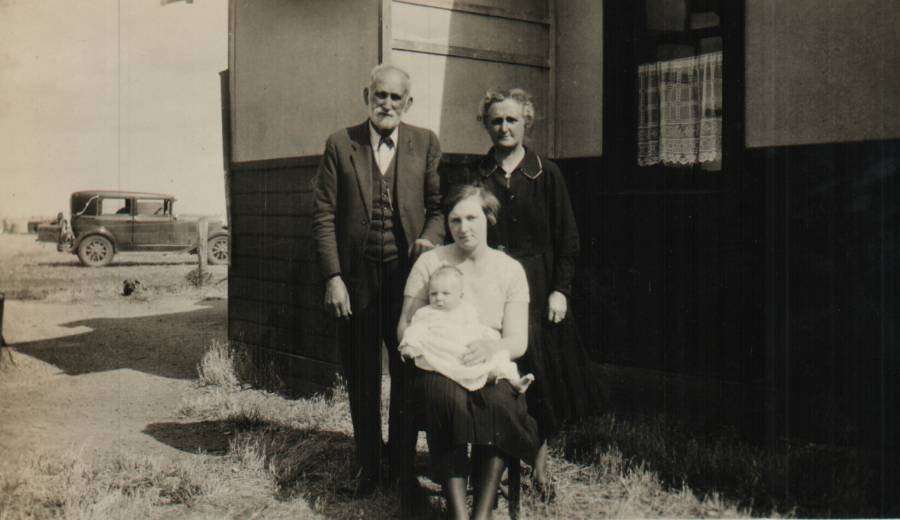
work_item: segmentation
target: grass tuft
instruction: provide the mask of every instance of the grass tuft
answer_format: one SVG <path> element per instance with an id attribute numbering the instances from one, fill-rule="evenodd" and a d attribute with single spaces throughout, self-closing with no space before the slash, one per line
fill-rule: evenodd
<path id="1" fill-rule="evenodd" d="M 190 271 L 184 276 L 188 283 L 189 283 L 195 287 L 201 287 L 205 285 L 210 285 L 212 281 L 212 273 L 209 271 L 204 271 L 202 276 L 201 276 L 199 268 L 197 268 Z"/>
<path id="2" fill-rule="evenodd" d="M 227 389 L 237 388 L 240 384 L 238 361 L 238 355 L 228 342 L 219 340 L 213 340 L 197 367 L 199 384 L 203 386 L 217 386 Z"/>

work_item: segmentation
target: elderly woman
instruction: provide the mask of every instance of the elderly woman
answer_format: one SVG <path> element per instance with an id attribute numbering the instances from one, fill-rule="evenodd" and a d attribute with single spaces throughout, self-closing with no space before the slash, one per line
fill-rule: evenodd
<path id="1" fill-rule="evenodd" d="M 451 518 L 467 518 L 466 483 L 470 472 L 467 445 L 472 444 L 472 461 L 479 461 L 478 468 L 472 468 L 475 490 L 473 518 L 489 518 L 507 456 L 513 456 L 531 463 L 539 447 L 537 424 L 528 413 L 524 395 L 517 393 L 507 381 L 502 379 L 474 391 L 469 391 L 440 373 L 422 370 L 411 365 L 410 393 L 417 407 L 425 412 L 427 437 L 433 463 L 443 478 L 443 488 Z M 497 199 L 482 188 L 462 184 L 453 188 L 444 200 L 444 214 L 454 242 L 422 254 L 413 267 L 406 286 L 398 333 L 402 337 L 416 310 L 428 304 L 428 281 L 432 273 L 446 265 L 455 266 L 463 273 L 464 285 L 463 297 L 476 307 L 481 323 L 500 332 L 500 339 L 481 339 L 469 344 L 460 359 L 463 364 L 472 366 L 486 361 L 503 349 L 513 359 L 519 358 L 528 346 L 528 312 L 529 292 L 525 273 L 520 264 L 505 254 L 487 246 L 488 225 L 495 222 L 499 207 Z"/>
<path id="2" fill-rule="evenodd" d="M 554 494 L 546 473 L 547 440 L 559 432 L 563 423 L 589 413 L 596 404 L 596 385 L 587 372 L 587 359 L 568 308 L 579 245 L 578 232 L 565 181 L 557 165 L 525 146 L 525 139 L 534 122 L 535 111 L 531 96 L 521 88 L 504 91 L 488 91 L 481 102 L 479 118 L 494 145 L 479 163 L 477 170 L 469 174 L 469 182 L 479 182 L 499 199 L 503 207 L 489 238 L 490 245 L 504 251 L 523 265 L 530 286 L 529 345 L 519 362 L 520 370 L 534 374 L 535 382 L 527 393 L 529 413 L 537 419 L 542 442 L 535 464 L 533 478 L 541 498 L 551 500 Z"/>

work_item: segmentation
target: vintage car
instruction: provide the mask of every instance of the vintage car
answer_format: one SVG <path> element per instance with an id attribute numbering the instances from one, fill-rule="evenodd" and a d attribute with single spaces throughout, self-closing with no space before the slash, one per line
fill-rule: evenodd
<path id="1" fill-rule="evenodd" d="M 193 252 L 197 250 L 199 217 L 177 217 L 174 212 L 175 198 L 170 195 L 151 193 L 112 191 L 80 191 L 72 194 L 70 201 L 71 228 L 59 214 L 56 223 L 42 225 L 38 230 L 40 240 L 55 237 L 59 251 L 75 253 L 84 266 L 96 267 L 108 265 L 115 254 L 122 252 L 145 252 L 149 251 L 170 252 Z M 208 243 L 207 255 L 209 264 L 227 264 L 229 259 L 229 238 L 227 228 L 219 218 L 208 218 Z"/>

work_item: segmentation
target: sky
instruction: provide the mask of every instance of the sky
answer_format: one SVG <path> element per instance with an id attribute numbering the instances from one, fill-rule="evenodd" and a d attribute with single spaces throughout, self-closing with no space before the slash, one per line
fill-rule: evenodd
<path id="1" fill-rule="evenodd" d="M 192 3 L 176 2 L 163 6 L 159 0 L 0 0 L 0 155 L 0 217 L 52 216 L 64 209 L 67 216 L 70 192 L 87 189 L 151 191 L 175 195 L 177 213 L 225 214 L 219 72 L 227 68 L 228 30 L 226 0 L 196 0 Z"/>

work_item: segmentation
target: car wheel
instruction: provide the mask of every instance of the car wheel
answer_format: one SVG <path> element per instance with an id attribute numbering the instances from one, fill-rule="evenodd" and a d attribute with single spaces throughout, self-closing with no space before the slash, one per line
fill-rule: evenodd
<path id="1" fill-rule="evenodd" d="M 216 265 L 227 265 L 229 262 L 229 240 L 227 236 L 217 236 L 208 241 L 207 259 L 209 264 Z"/>
<path id="2" fill-rule="evenodd" d="M 99 235 L 93 235 L 82 240 L 79 245 L 78 252 L 78 256 L 83 265 L 90 267 L 99 267 L 108 265 L 111 261 L 114 255 L 114 249 L 111 241 L 104 237 Z"/>

